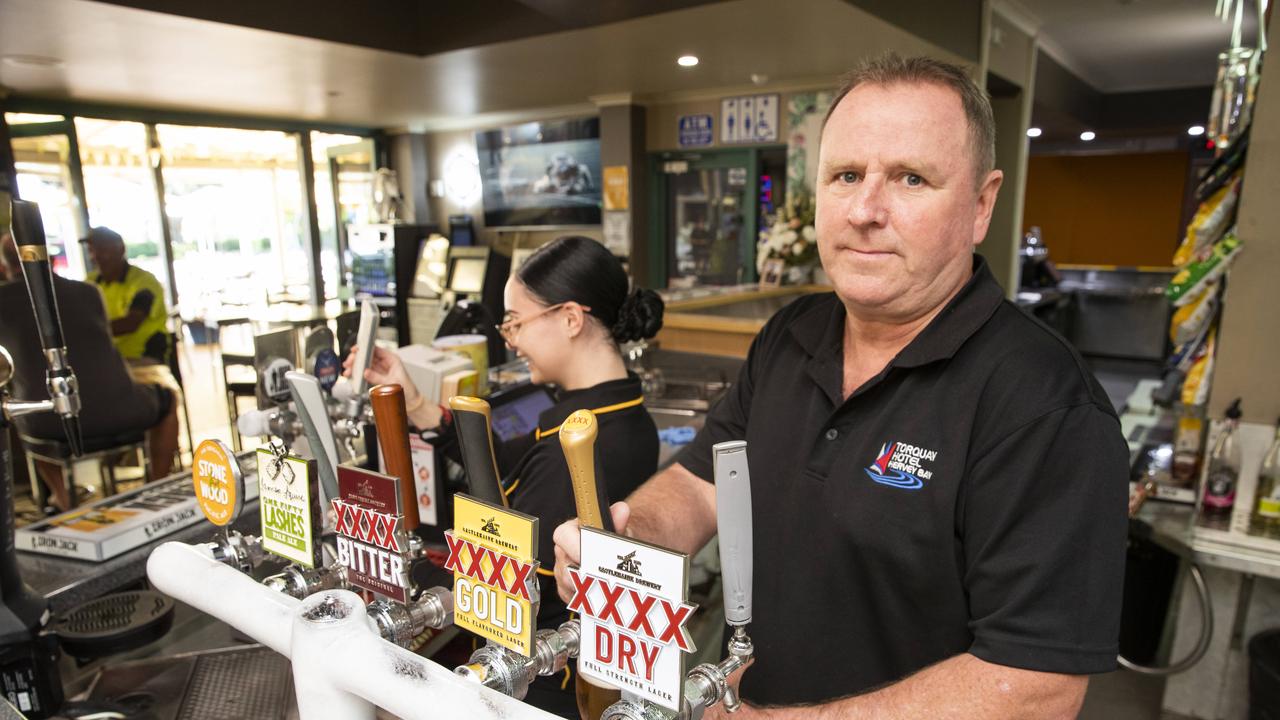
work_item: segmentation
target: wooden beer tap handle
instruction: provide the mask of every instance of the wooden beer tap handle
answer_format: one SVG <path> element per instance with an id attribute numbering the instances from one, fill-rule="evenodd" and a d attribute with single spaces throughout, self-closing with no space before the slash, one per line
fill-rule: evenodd
<path id="1" fill-rule="evenodd" d="M 403 388 L 397 384 L 377 385 L 369 391 L 369 397 L 375 420 L 379 447 L 388 474 L 398 478 L 403 526 L 406 531 L 413 531 L 419 524 L 414 474 L 409 444 L 408 427 Z"/>
<path id="2" fill-rule="evenodd" d="M 467 479 L 469 493 L 474 497 L 495 505 L 510 506 L 502 489 L 491 432 L 491 413 L 489 404 L 483 399 L 467 396 L 453 396 L 449 400 Z"/>

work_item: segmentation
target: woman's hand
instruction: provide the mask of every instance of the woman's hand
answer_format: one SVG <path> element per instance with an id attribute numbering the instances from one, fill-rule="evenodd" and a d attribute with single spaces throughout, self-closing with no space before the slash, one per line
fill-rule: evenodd
<path id="1" fill-rule="evenodd" d="M 435 429 L 441 424 L 442 412 L 439 406 L 427 403 L 417 387 L 409 376 L 398 354 L 374 345 L 369 367 L 364 371 L 364 379 L 372 385 L 391 384 L 399 385 L 403 388 L 408 418 L 413 425 L 421 429 Z M 345 376 L 350 377 L 355 360 L 356 350 L 354 346 L 343 364 Z"/>

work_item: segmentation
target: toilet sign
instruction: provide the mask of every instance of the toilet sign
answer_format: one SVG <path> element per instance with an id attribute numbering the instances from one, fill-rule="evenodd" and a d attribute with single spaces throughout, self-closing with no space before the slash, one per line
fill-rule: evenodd
<path id="1" fill-rule="evenodd" d="M 537 574 L 537 518 L 510 510 L 458 493 L 454 498 L 455 527 L 445 533 L 449 554 L 445 569 L 454 572 L 455 581 L 453 590 L 455 624 L 486 638 L 496 644 L 527 657 L 532 655 L 539 597 Z"/>
<path id="2" fill-rule="evenodd" d="M 581 634 L 578 670 L 584 676 L 621 689 L 677 712 L 681 709 L 686 654 L 696 651 L 686 625 L 696 607 L 687 603 L 688 555 L 585 527 L 581 531 L 581 564 L 569 571 L 576 592 L 567 609 L 581 615 Z"/>
<path id="3" fill-rule="evenodd" d="M 245 487 L 243 475 L 232 451 L 221 440 L 207 439 L 199 444 L 194 452 L 192 477 L 197 504 L 210 523 L 220 527 L 228 526 L 238 518 L 243 508 Z"/>

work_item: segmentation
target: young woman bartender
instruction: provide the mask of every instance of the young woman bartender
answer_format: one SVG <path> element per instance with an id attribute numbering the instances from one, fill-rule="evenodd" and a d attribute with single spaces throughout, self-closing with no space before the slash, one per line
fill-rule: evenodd
<path id="1" fill-rule="evenodd" d="M 540 518 L 539 531 L 541 605 L 538 626 L 555 628 L 569 617 L 555 589 L 553 528 L 576 514 L 570 478 L 557 435 L 561 423 L 576 409 L 591 409 L 597 416 L 601 466 L 611 500 L 621 500 L 656 472 L 659 448 L 656 426 L 644 408 L 639 378 L 627 372 L 618 343 L 653 337 L 662 325 L 663 302 L 654 291 L 639 289 L 628 292 L 628 278 L 619 261 L 598 242 L 581 236 L 559 237 L 530 256 L 507 283 L 504 294 L 505 314 L 499 329 L 506 343 L 528 364 L 533 382 L 556 386 L 556 404 L 540 414 L 535 432 L 495 445 L 495 454 L 511 508 Z M 421 429 L 439 429 L 447 442 L 450 435 L 445 409 L 425 403 L 395 353 L 377 349 L 365 378 L 373 384 L 392 383 L 403 385 L 410 423 Z M 578 717 L 569 673 L 556 677 L 538 677 L 532 684 L 525 701 L 565 717 Z"/>

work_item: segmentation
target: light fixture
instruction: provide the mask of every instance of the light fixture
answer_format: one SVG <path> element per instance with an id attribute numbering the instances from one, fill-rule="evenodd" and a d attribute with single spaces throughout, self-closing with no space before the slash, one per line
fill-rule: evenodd
<path id="1" fill-rule="evenodd" d="M 1194 125 L 1189 127 L 1187 131 L 1188 135 L 1195 137 L 1203 135 L 1205 131 L 1204 127 L 1200 125 Z"/>
<path id="2" fill-rule="evenodd" d="M 1090 130 L 1082 132 L 1079 136 L 1080 140 L 1087 142 L 1094 140 L 1096 137 L 1096 133 Z"/>
<path id="3" fill-rule="evenodd" d="M 1026 135 L 1031 138 L 1036 138 L 1041 136 L 1042 132 L 1041 128 L 1037 127 L 1031 127 L 1026 130 Z"/>
<path id="4" fill-rule="evenodd" d="M 699 62 L 699 57 L 692 55 L 683 55 L 677 59 L 677 64 L 683 67 L 691 67 L 696 66 Z"/>

